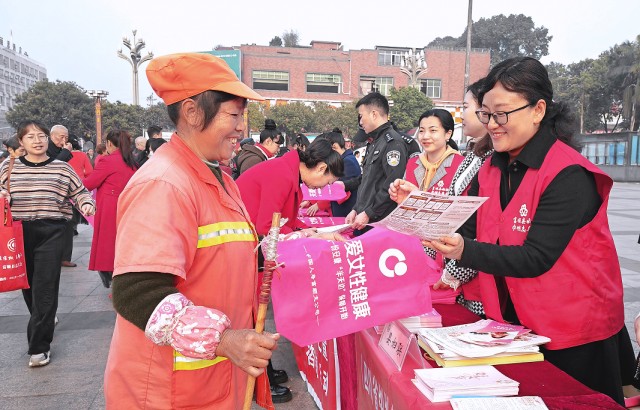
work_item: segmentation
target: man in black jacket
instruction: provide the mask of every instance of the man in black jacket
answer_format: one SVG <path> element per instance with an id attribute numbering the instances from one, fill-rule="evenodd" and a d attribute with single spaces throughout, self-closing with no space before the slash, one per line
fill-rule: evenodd
<path id="1" fill-rule="evenodd" d="M 346 223 L 350 223 L 357 230 L 362 230 L 368 223 L 379 221 L 392 212 L 396 205 L 390 198 L 388 192 L 389 186 L 395 179 L 403 178 L 408 158 L 407 144 L 388 120 L 389 106 L 387 99 L 380 93 L 374 92 L 363 97 L 356 105 L 359 117 L 359 123 L 368 137 L 369 142 L 364 160 L 361 184 L 358 193 L 357 201 L 353 209 L 346 218 Z"/>
<path id="2" fill-rule="evenodd" d="M 54 125 L 50 131 L 50 138 L 47 151 L 47 155 L 52 158 L 55 158 L 62 161 L 67 162 L 73 157 L 71 153 L 72 147 L 68 141 L 69 135 L 67 128 L 62 125 Z"/>
<path id="3" fill-rule="evenodd" d="M 48 156 L 62 161 L 67 162 L 72 158 L 71 150 L 73 149 L 69 139 L 68 129 L 62 125 L 54 125 L 50 131 L 50 137 L 47 152 Z M 63 252 L 62 267 L 73 267 L 78 266 L 71 261 L 73 245 L 74 226 L 76 225 L 73 220 L 68 221 L 63 238 Z"/>

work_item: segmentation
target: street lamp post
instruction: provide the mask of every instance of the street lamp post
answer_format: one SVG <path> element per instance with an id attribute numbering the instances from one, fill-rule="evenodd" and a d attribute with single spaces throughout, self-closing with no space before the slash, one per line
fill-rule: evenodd
<path id="1" fill-rule="evenodd" d="M 101 144 L 102 134 L 102 127 L 101 104 L 101 100 L 108 95 L 108 92 L 103 90 L 90 90 L 86 93 L 95 99 L 95 105 L 96 127 L 96 146 Z"/>
<path id="2" fill-rule="evenodd" d="M 427 67 L 423 51 L 417 51 L 412 48 L 410 52 L 403 57 L 403 65 L 399 70 L 409 78 L 409 86 L 419 89 L 420 85 L 419 80 L 422 74 L 426 73 Z"/>
<path id="3" fill-rule="evenodd" d="M 142 57 L 141 53 L 142 49 L 146 46 L 144 41 L 141 39 L 136 40 L 137 30 L 133 30 L 133 43 L 126 37 L 123 38 L 123 43 L 129 50 L 129 56 L 123 54 L 122 49 L 117 51 L 117 56 L 129 62 L 132 68 L 133 78 L 133 105 L 139 105 L 138 84 L 138 69 L 141 64 L 153 58 L 153 53 L 149 52 L 146 56 Z"/>

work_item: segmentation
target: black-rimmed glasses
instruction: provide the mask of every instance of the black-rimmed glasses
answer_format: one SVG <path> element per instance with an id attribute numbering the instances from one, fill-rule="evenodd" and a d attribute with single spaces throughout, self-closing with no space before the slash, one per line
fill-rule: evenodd
<path id="1" fill-rule="evenodd" d="M 489 124 L 491 118 L 493 117 L 494 121 L 499 125 L 505 125 L 508 121 L 508 115 L 524 109 L 528 107 L 532 106 L 532 104 L 528 104 L 523 106 L 507 112 L 498 111 L 493 113 L 488 112 L 481 110 L 474 111 L 476 114 L 480 122 L 484 124 Z"/>

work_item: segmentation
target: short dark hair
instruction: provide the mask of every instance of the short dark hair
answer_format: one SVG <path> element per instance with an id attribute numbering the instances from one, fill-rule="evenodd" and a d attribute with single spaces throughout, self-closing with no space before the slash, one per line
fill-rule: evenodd
<path id="1" fill-rule="evenodd" d="M 455 123 L 452 116 L 450 112 L 444 109 L 437 108 L 426 111 L 422 114 L 419 119 L 418 123 L 420 123 L 422 119 L 430 117 L 434 117 L 438 118 L 442 126 L 445 130 L 445 133 L 451 131 L 451 135 L 452 137 L 454 131 Z M 451 136 L 447 142 L 447 144 L 457 150 L 457 145 Z"/>
<path id="2" fill-rule="evenodd" d="M 374 107 L 380 110 L 383 114 L 388 116 L 389 112 L 389 104 L 387 98 L 383 95 L 377 92 L 373 92 L 368 94 L 358 101 L 355 108 L 357 109 L 359 106 L 363 105 L 367 106 Z"/>
<path id="3" fill-rule="evenodd" d="M 286 143 L 287 147 L 293 147 L 297 145 L 298 145 L 297 139 L 295 135 L 287 135 L 286 140 L 287 141 Z"/>
<path id="4" fill-rule="evenodd" d="M 69 142 L 72 146 L 72 149 L 75 150 L 81 150 L 81 148 L 79 143 L 78 138 L 75 134 L 69 134 Z"/>
<path id="5" fill-rule="evenodd" d="M 304 146 L 305 148 L 309 146 L 310 144 L 309 140 L 304 134 L 300 133 L 299 133 L 296 138 L 296 141 L 299 146 Z"/>
<path id="6" fill-rule="evenodd" d="M 476 101 L 477 102 L 479 102 L 479 95 L 484 83 L 484 78 L 482 78 L 468 86 L 467 91 L 467 92 L 471 92 L 471 93 Z"/>
<path id="7" fill-rule="evenodd" d="M 255 142 L 253 138 L 249 137 L 240 141 L 240 146 L 241 148 L 246 145 L 248 144 L 251 145 L 255 145 Z"/>
<path id="8" fill-rule="evenodd" d="M 485 154 L 493 149 L 493 144 L 491 139 L 487 133 L 482 137 L 469 142 L 467 146 L 467 150 L 471 149 L 474 155 L 482 158 Z M 471 93 L 476 102 L 479 106 L 479 94 L 484 84 L 484 78 L 482 78 L 468 86 L 467 91 Z"/>
<path id="9" fill-rule="evenodd" d="M 18 138 L 16 134 L 3 142 L 3 144 L 8 148 L 6 149 L 10 148 L 14 150 L 14 151 L 18 149 L 21 146 Z"/>
<path id="10" fill-rule="evenodd" d="M 446 110 L 437 108 L 426 111 L 422 114 L 419 119 L 418 123 L 420 123 L 422 119 L 430 117 L 437 117 L 442 125 L 446 132 L 450 131 L 453 133 L 455 125 L 453 118 L 450 112 Z"/>
<path id="11" fill-rule="evenodd" d="M 153 138 L 151 137 L 156 134 L 161 134 L 162 130 L 162 128 L 158 126 L 153 125 L 147 128 L 147 134 L 149 138 Z"/>
<path id="12" fill-rule="evenodd" d="M 541 125 L 549 128 L 550 132 L 560 140 L 573 148 L 578 149 L 578 145 L 572 138 L 577 129 L 575 119 L 566 103 L 553 101 L 553 88 L 546 69 L 538 60 L 530 57 L 516 57 L 505 60 L 494 66 L 485 79 L 480 91 L 478 100 L 481 106 L 485 94 L 491 90 L 499 81 L 506 90 L 519 94 L 531 104 L 535 104 L 542 99 L 546 104 L 546 112 Z"/>
<path id="13" fill-rule="evenodd" d="M 105 143 L 101 143 L 96 146 L 95 153 L 98 154 L 103 155 L 106 151 L 106 145 Z"/>
<path id="14" fill-rule="evenodd" d="M 308 168 L 314 168 L 318 163 L 323 162 L 327 165 L 327 171 L 324 173 L 331 173 L 333 176 L 340 177 L 344 176 L 344 165 L 341 155 L 331 148 L 331 144 L 327 139 L 322 138 L 314 140 L 305 151 L 298 150 L 298 154 L 301 162 Z"/>
<path id="15" fill-rule="evenodd" d="M 149 145 L 149 149 L 154 152 L 161 146 L 167 142 L 167 141 L 162 138 L 157 138 L 159 139 L 152 139 L 148 140 Z"/>
<path id="16" fill-rule="evenodd" d="M 20 141 L 27 133 L 29 127 L 34 127 L 38 129 L 42 132 L 49 137 L 50 135 L 50 130 L 46 126 L 39 122 L 35 120 L 26 120 L 21 122 L 18 126 L 17 133 L 17 137 Z"/>
<path id="17" fill-rule="evenodd" d="M 225 102 L 240 99 L 244 100 L 245 106 L 248 100 L 222 91 L 207 90 L 190 98 L 196 103 L 197 107 L 203 111 L 204 115 L 203 123 L 201 129 L 202 130 L 206 129 L 210 124 L 218 113 L 221 104 Z M 176 125 L 178 124 L 180 107 L 184 99 L 168 106 L 167 109 L 168 115 L 172 122 Z"/>
<path id="18" fill-rule="evenodd" d="M 341 149 L 345 149 L 345 141 L 344 137 L 342 133 L 334 132 L 330 132 L 325 134 L 325 139 L 327 139 L 331 144 L 336 143 Z"/>

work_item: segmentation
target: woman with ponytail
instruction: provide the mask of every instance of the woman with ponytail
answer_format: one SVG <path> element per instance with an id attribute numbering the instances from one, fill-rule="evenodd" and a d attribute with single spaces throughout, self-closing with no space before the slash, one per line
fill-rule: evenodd
<path id="1" fill-rule="evenodd" d="M 457 234 L 424 243 L 452 259 L 460 260 L 458 265 L 478 270 L 481 300 L 487 317 L 495 320 L 519 323 L 539 334 L 548 336 L 552 340 L 541 348 L 545 359 L 587 386 L 605 394 L 624 406 L 622 386 L 631 383 L 633 375 L 633 351 L 624 320 L 623 287 L 617 253 L 608 224 L 607 206 L 613 180 L 577 152 L 573 140 L 575 124 L 565 105 L 553 100 L 553 90 L 545 67 L 533 58 L 519 57 L 506 60 L 495 66 L 487 76 L 479 94 L 480 107 L 476 113 L 491 137 L 495 152 L 480 170 L 467 193 L 489 198 L 478 210 L 476 217 L 469 220 Z M 404 191 L 399 184 L 389 189 L 392 196 L 403 197 Z"/>
<path id="2" fill-rule="evenodd" d="M 325 139 L 317 139 L 304 151 L 298 150 L 289 152 L 283 156 L 270 161 L 262 162 L 240 175 L 237 182 L 244 203 L 256 228 L 259 235 L 266 235 L 271 225 L 271 217 L 274 212 L 280 212 L 283 218 L 288 218 L 287 222 L 280 231 L 285 234 L 305 227 L 297 218 L 302 196 L 301 183 L 305 184 L 310 188 L 321 188 L 335 181 L 343 175 L 344 170 L 342 158 L 337 152 L 332 149 L 330 142 Z M 317 235 L 311 230 L 306 230 L 302 233 L 306 235 Z"/>
<path id="3" fill-rule="evenodd" d="M 112 274 L 114 266 L 116 230 L 116 214 L 118 197 L 137 168 L 137 164 L 131 149 L 131 137 L 128 132 L 121 130 L 113 130 L 108 133 L 106 140 L 106 149 L 107 153 L 96 166 L 93 172 L 82 181 L 89 190 L 97 189 L 97 210 L 94 222 L 94 230 L 89 265 L 89 270 L 98 271 L 103 284 L 106 288 L 110 287 Z"/>

